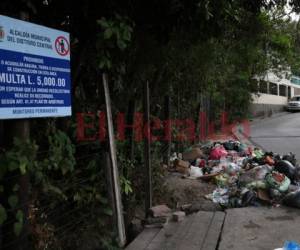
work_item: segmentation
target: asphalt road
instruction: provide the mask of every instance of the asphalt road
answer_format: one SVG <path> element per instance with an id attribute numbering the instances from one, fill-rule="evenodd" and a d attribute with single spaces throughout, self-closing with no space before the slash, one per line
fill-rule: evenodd
<path id="1" fill-rule="evenodd" d="M 262 147 L 265 150 L 279 153 L 284 154 L 291 152 L 295 153 L 297 159 L 299 163 L 300 159 L 300 112 L 295 113 L 284 113 L 274 117 L 256 120 L 251 124 L 250 137 L 251 140 Z"/>

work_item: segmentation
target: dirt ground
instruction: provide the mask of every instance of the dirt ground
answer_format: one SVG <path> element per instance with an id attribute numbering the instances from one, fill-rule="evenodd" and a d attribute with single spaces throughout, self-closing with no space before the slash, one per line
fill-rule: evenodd
<path id="1" fill-rule="evenodd" d="M 165 179 L 165 187 L 168 193 L 164 198 L 166 199 L 166 203 L 173 208 L 179 208 L 183 205 L 188 204 L 192 204 L 197 210 L 210 211 L 221 210 L 220 206 L 205 198 L 204 196 L 213 192 L 216 187 L 214 184 L 205 181 L 199 180 L 195 180 L 183 178 L 181 174 L 175 173 L 168 173 Z"/>

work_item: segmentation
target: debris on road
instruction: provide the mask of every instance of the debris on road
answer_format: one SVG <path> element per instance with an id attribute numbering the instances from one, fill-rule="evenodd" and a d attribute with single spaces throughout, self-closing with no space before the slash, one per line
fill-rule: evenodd
<path id="1" fill-rule="evenodd" d="M 271 205 L 277 206 L 282 203 L 288 206 L 300 208 L 300 188 L 299 167 L 296 161 L 295 155 L 291 153 L 283 156 L 272 152 L 265 152 L 261 149 L 256 147 L 250 147 L 236 140 L 230 140 L 223 142 L 212 142 L 208 144 L 194 146 L 182 154 L 173 154 L 171 161 L 175 170 L 180 173 L 186 178 L 203 180 L 208 182 L 212 182 L 216 185 L 216 189 L 211 193 L 204 197 L 209 199 L 225 208 L 252 206 Z"/>
<path id="2" fill-rule="evenodd" d="M 177 222 L 179 222 L 183 220 L 184 220 L 186 214 L 184 213 L 186 212 L 180 211 L 176 211 L 178 212 L 174 212 L 173 215 L 173 220 Z"/>
<path id="3" fill-rule="evenodd" d="M 153 217 L 155 218 L 158 217 L 166 217 L 170 215 L 172 211 L 167 205 L 158 205 L 153 207 L 152 206 L 149 210 L 149 214 Z"/>
<path id="4" fill-rule="evenodd" d="M 196 147 L 193 148 L 187 151 L 182 154 L 182 159 L 186 161 L 193 161 L 204 156 L 204 155 L 201 149 L 200 149 Z"/>
<path id="5" fill-rule="evenodd" d="M 187 174 L 189 170 L 190 164 L 189 162 L 178 159 L 175 160 L 176 171 L 178 171 L 178 172 L 183 174 Z"/>
<path id="6" fill-rule="evenodd" d="M 297 243 L 293 241 L 289 241 L 285 242 L 285 243 L 283 248 L 278 248 L 274 250 L 300 250 L 300 245 Z"/>

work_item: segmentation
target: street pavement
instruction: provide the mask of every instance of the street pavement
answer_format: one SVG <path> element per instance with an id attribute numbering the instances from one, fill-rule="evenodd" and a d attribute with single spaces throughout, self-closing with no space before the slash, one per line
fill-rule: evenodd
<path id="1" fill-rule="evenodd" d="M 277 116 L 263 119 L 257 119 L 251 123 L 250 135 L 250 139 L 256 144 L 260 146 L 265 150 L 279 153 L 284 154 L 291 152 L 295 153 L 297 159 L 300 163 L 300 112 L 294 113 L 289 113 L 285 112 Z"/>
<path id="2" fill-rule="evenodd" d="M 285 241 L 295 241 L 299 243 L 300 235 L 299 229 L 300 217 L 300 210 L 284 207 L 275 208 L 261 207 L 248 207 L 244 208 L 227 209 L 226 213 L 226 217 L 218 250 L 271 250 L 283 247 Z"/>

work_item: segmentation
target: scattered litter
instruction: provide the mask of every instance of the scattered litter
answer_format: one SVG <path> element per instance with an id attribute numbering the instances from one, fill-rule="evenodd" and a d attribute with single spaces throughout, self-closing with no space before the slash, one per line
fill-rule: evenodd
<path id="1" fill-rule="evenodd" d="M 279 190 L 281 192 L 285 192 L 288 190 L 290 183 L 290 179 L 283 174 L 282 174 L 278 172 L 274 171 L 266 175 L 266 182 L 269 187 L 272 188 Z"/>
<path id="2" fill-rule="evenodd" d="M 204 156 L 203 151 L 202 153 L 202 149 L 201 151 L 200 148 L 195 147 L 193 148 L 192 149 L 187 151 L 182 154 L 182 159 L 186 161 L 193 161 Z"/>
<path id="3" fill-rule="evenodd" d="M 177 171 L 183 174 L 187 174 L 189 170 L 190 164 L 189 162 L 178 159 L 175 160 L 176 171 Z"/>
<path id="4" fill-rule="evenodd" d="M 176 211 L 178 212 L 174 212 L 173 215 L 173 220 L 177 222 L 179 222 L 185 219 L 185 214 L 186 216 L 185 212 L 181 211 Z"/>
<path id="5" fill-rule="evenodd" d="M 211 200 L 215 203 L 218 203 L 222 205 L 227 205 L 227 204 L 229 200 L 228 189 L 224 188 L 218 188 L 214 190 L 213 193 L 205 196 L 206 198 Z"/>
<path id="6" fill-rule="evenodd" d="M 195 179 L 199 177 L 203 176 L 203 172 L 201 168 L 192 166 L 191 165 L 189 170 L 190 178 L 194 178 Z"/>
<path id="7" fill-rule="evenodd" d="M 151 207 L 149 210 L 149 215 L 155 218 L 160 217 L 166 217 L 170 215 L 172 211 L 168 206 L 164 205 L 156 205 L 158 206 Z"/>
<path id="8" fill-rule="evenodd" d="M 300 246 L 297 242 L 291 241 L 286 241 L 284 245 L 283 250 L 300 250 Z"/>
<path id="9" fill-rule="evenodd" d="M 300 208 L 300 190 L 294 192 L 292 192 L 286 195 L 284 199 L 283 198 L 283 203 L 288 206 L 298 208 Z"/>
<path id="10" fill-rule="evenodd" d="M 258 159 L 261 159 L 264 155 L 263 151 L 261 149 L 255 148 L 253 152 L 253 156 Z"/>
<path id="11" fill-rule="evenodd" d="M 282 160 L 282 161 L 277 162 L 274 169 L 275 170 L 281 173 L 282 173 L 292 180 L 294 180 L 296 172 L 296 168 L 292 165 L 292 163 L 286 160 Z"/>
<path id="12" fill-rule="evenodd" d="M 227 156 L 228 153 L 222 145 L 220 145 L 215 147 L 211 150 L 210 155 L 210 159 L 213 160 L 219 160 L 222 158 L 220 157 Z"/>

